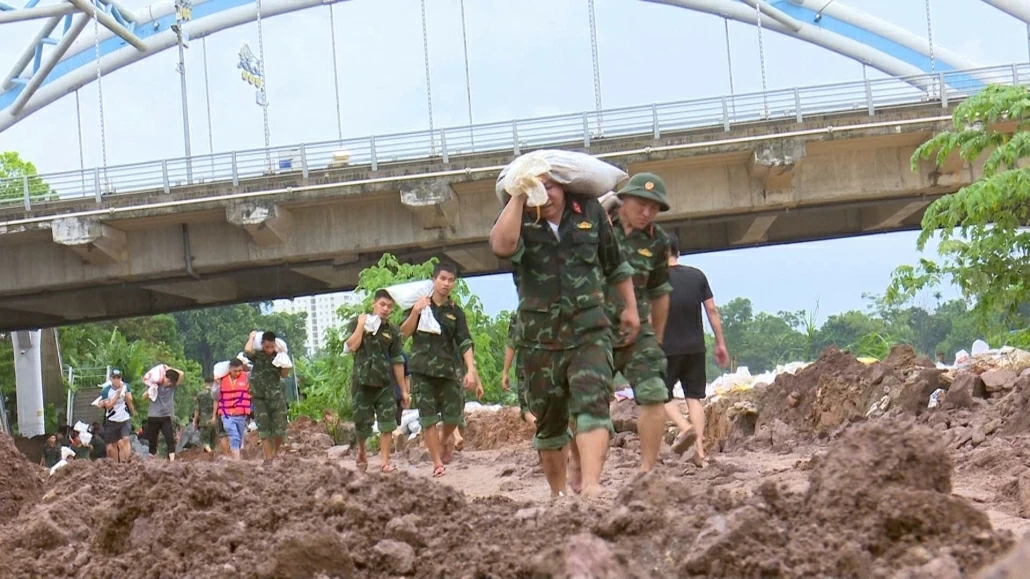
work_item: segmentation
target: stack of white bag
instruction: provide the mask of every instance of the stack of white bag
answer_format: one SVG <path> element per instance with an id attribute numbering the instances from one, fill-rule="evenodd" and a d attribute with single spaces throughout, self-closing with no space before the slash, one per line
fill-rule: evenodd
<path id="1" fill-rule="evenodd" d="M 539 207 L 547 203 L 547 193 L 539 177 L 544 176 L 561 185 L 566 192 L 600 198 L 606 194 L 616 190 L 621 183 L 628 179 L 628 174 L 621 169 L 585 153 L 557 150 L 538 150 L 519 156 L 501 171 L 496 184 L 496 194 L 503 204 L 509 196 L 526 195 L 528 207 Z"/>
<path id="2" fill-rule="evenodd" d="M 293 364 L 291 359 L 288 354 L 288 348 L 286 342 L 280 338 L 276 338 L 276 344 L 277 354 L 273 360 L 272 365 L 278 368 L 293 368 Z M 264 331 L 256 331 L 252 340 L 251 347 L 255 352 L 261 348 L 261 337 Z"/>

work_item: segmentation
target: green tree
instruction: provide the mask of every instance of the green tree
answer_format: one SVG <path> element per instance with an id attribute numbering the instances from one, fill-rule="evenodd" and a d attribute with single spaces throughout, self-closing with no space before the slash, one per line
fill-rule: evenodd
<path id="1" fill-rule="evenodd" d="M 235 357 L 244 347 L 246 339 L 252 331 L 263 328 L 257 327 L 261 313 L 258 306 L 250 304 L 235 305 L 187 311 L 173 314 L 182 337 L 185 352 L 188 357 L 197 361 L 205 374 L 210 373 L 217 362 Z"/>
<path id="2" fill-rule="evenodd" d="M 277 336 L 283 339 L 289 345 L 291 356 L 298 357 L 304 350 L 307 339 L 307 312 L 292 313 L 280 312 L 274 312 L 260 315 L 257 321 L 258 329 L 275 332 Z"/>
<path id="3" fill-rule="evenodd" d="M 55 194 L 48 185 L 38 175 L 36 167 L 30 162 L 22 159 L 17 152 L 9 151 L 0 153 L 0 201 L 7 201 L 24 198 L 26 178 L 29 188 L 29 193 L 32 200 L 45 200 L 53 198 Z"/>
<path id="4" fill-rule="evenodd" d="M 973 183 L 934 202 L 925 213 L 917 246 L 921 250 L 939 232 L 938 260 L 921 259 L 917 266 L 901 266 L 894 273 L 886 297 L 891 303 L 904 303 L 921 290 L 947 282 L 954 283 L 973 306 L 971 312 L 992 343 L 1030 344 L 1029 320 L 1018 309 L 1030 300 L 1030 232 L 1024 227 L 1030 216 L 1030 167 L 1026 163 L 1030 153 L 1030 90 L 1023 86 L 990 86 L 960 104 L 953 114 L 953 130 L 938 134 L 917 149 L 911 159 L 912 171 L 919 171 L 921 161 L 933 157 L 938 168 L 953 154 L 974 167 L 983 159 L 982 176 Z"/>

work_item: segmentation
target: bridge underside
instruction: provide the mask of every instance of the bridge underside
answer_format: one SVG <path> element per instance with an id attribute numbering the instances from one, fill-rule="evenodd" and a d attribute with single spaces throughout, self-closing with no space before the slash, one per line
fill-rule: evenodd
<path id="1" fill-rule="evenodd" d="M 0 330 L 47 326 L 350 289 L 357 283 L 358 273 L 388 251 L 407 261 L 421 261 L 434 256 L 457 263 L 468 276 L 506 271 L 509 266 L 493 257 L 485 242 L 499 206 L 493 191 L 495 172 L 425 179 L 403 178 L 441 168 L 439 161 L 381 164 L 375 173 L 366 168 L 311 168 L 307 178 L 296 170 L 238 184 L 215 183 L 104 198 L 103 214 L 77 218 L 70 214 L 99 208 L 94 201 L 57 201 L 30 211 L 0 210 L 0 323 Z M 915 147 L 944 125 L 942 120 L 920 121 L 950 112 L 927 106 L 869 115 L 856 114 L 810 119 L 803 123 L 762 123 L 730 132 L 700 131 L 652 138 L 602 139 L 591 144 L 591 154 L 615 154 L 609 159 L 633 172 L 656 171 L 667 181 L 672 209 L 661 217 L 662 225 L 679 234 L 684 254 L 861 235 L 917 228 L 925 208 L 937 197 L 970 182 L 979 170 L 958 163 L 938 169 L 929 164 L 912 173 L 908 160 Z M 510 154 L 451 158 L 447 170 L 506 164 Z M 244 194 L 288 187 L 296 188 L 273 195 L 242 198 Z M 354 184 L 358 180 L 393 176 L 398 181 Z M 192 205 L 154 204 L 190 200 Z M 644 147 L 681 147 L 655 152 Z M 235 193 L 235 200 L 217 199 Z"/>

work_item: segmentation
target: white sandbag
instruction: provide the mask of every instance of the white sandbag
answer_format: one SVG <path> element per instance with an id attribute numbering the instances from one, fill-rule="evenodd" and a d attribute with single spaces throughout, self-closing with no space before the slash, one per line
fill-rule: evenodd
<path id="1" fill-rule="evenodd" d="M 605 211 L 610 213 L 615 209 L 621 206 L 621 200 L 613 190 L 603 195 L 598 199 Z"/>
<path id="2" fill-rule="evenodd" d="M 261 330 L 257 330 L 251 342 L 251 348 L 256 351 L 261 349 L 261 338 L 264 332 Z M 278 352 L 288 353 L 288 348 L 286 343 L 283 339 L 276 337 L 276 348 Z"/>
<path id="3" fill-rule="evenodd" d="M 80 433 L 80 435 L 84 433 L 88 433 L 89 429 L 89 425 L 86 424 L 78 420 L 72 429 Z"/>
<path id="4" fill-rule="evenodd" d="M 385 288 L 395 302 L 396 306 L 403 310 L 408 310 L 414 306 L 421 298 L 431 296 L 433 292 L 433 284 L 432 280 L 423 280 L 403 283 L 395 285 Z"/>
<path id="5" fill-rule="evenodd" d="M 433 292 L 433 280 L 426 280 L 406 283 L 388 287 L 386 290 L 394 300 L 395 304 L 402 310 L 409 310 L 421 299 L 425 297 L 431 297 Z M 441 331 L 440 325 L 433 314 L 431 308 L 426 307 L 420 314 L 417 331 L 440 335 Z"/>
<path id="6" fill-rule="evenodd" d="M 544 205 L 547 199 L 546 191 L 539 177 L 544 176 L 560 184 L 566 192 L 600 198 L 607 193 L 617 190 L 619 185 L 629 178 L 628 174 L 617 167 L 585 153 L 559 150 L 537 150 L 520 156 L 502 170 L 498 177 L 495 189 L 498 198 L 504 203 L 508 196 L 527 195 L 527 206 L 534 207 Z"/>
<path id="7" fill-rule="evenodd" d="M 163 364 L 160 364 L 150 369 L 144 376 L 143 379 L 144 384 L 148 387 L 146 395 L 151 401 L 156 401 L 158 396 L 158 386 L 165 378 L 165 371 L 167 367 Z"/>
<path id="8" fill-rule="evenodd" d="M 293 368 L 293 364 L 288 354 L 284 352 L 279 352 L 272 361 L 272 365 L 280 369 L 285 368 Z"/>
<path id="9" fill-rule="evenodd" d="M 216 380 L 220 380 L 229 374 L 230 365 L 230 361 L 223 361 L 215 364 L 213 368 L 213 378 Z"/>
<path id="10" fill-rule="evenodd" d="M 87 431 L 88 432 L 81 432 L 79 436 L 81 442 L 85 445 L 89 445 L 92 440 L 93 435 Z"/>
<path id="11" fill-rule="evenodd" d="M 971 353 L 974 356 L 988 352 L 990 348 L 989 344 L 982 340 L 978 339 L 972 344 Z"/>

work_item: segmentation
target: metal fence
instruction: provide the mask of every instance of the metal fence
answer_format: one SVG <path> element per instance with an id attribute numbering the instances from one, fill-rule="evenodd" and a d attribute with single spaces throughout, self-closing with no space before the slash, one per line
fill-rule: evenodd
<path id="1" fill-rule="evenodd" d="M 809 116 L 862 111 L 872 115 L 883 109 L 937 104 L 944 108 L 981 90 L 987 84 L 1025 85 L 1030 83 L 1030 64 L 1025 63 L 896 78 L 877 79 L 649 105 L 468 126 L 277 147 L 155 161 L 0 180 L 0 206 L 22 205 L 27 209 L 58 199 L 94 198 L 100 204 L 105 197 L 140 192 L 166 192 L 179 186 L 222 182 L 238 186 L 241 180 L 279 174 L 302 174 L 334 168 L 368 166 L 375 172 L 381 164 L 430 159 L 448 163 L 453 156 L 509 151 L 513 154 L 545 146 L 589 147 L 592 142 L 605 138 L 652 135 L 657 139 L 664 133 L 721 126 L 726 132 L 739 125 L 772 120 L 793 119 L 800 123 Z"/>

